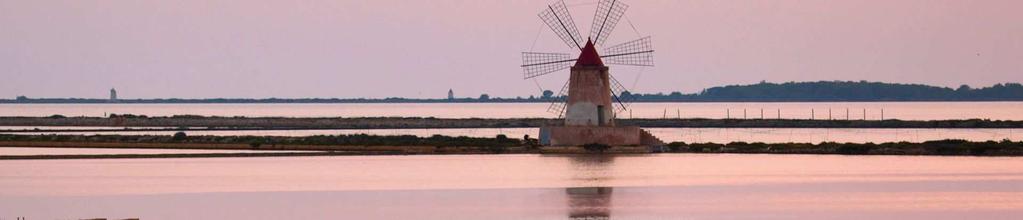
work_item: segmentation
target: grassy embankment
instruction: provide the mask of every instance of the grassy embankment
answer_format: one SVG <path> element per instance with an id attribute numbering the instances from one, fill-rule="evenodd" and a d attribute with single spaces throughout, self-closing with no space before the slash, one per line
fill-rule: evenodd
<path id="1" fill-rule="evenodd" d="M 355 135 L 328 135 L 301 137 L 252 136 L 188 136 L 182 133 L 174 136 L 142 135 L 0 135 L 0 146 L 11 147 L 115 148 L 176 149 L 201 149 L 268 150 L 263 156 L 367 155 L 446 154 L 474 154 L 543 153 L 543 148 L 538 146 L 535 139 L 524 140 L 500 136 L 493 138 L 452 137 L 436 135 L 431 137 Z M 875 144 L 871 143 L 838 143 L 828 142 L 816 144 L 802 143 L 779 143 L 775 144 L 735 142 L 725 144 L 672 142 L 667 145 L 668 152 L 679 153 L 752 153 L 775 154 L 832 154 L 855 155 L 955 155 L 978 156 L 1023 156 L 1023 143 L 1010 140 L 977 142 L 958 140 L 941 140 L 916 143 L 904 142 Z M 579 148 L 581 152 L 624 152 L 604 146 L 591 145 Z M 296 153 L 271 155 L 271 150 L 310 150 L 327 152 L 320 154 L 313 152 L 303 155 Z M 38 157 L 5 156 L 0 159 L 46 159 Z M 69 155 L 51 156 L 56 160 L 62 157 L 75 158 Z M 232 156 L 229 154 L 210 154 L 209 156 Z M 189 155 L 169 155 L 166 157 L 185 157 Z M 260 156 L 254 153 L 246 156 Z"/>
<path id="2" fill-rule="evenodd" d="M 219 150 L 259 150 L 267 152 L 278 151 L 322 151 L 343 154 L 375 155 L 386 154 L 478 154 L 501 153 L 523 153 L 538 152 L 533 138 L 530 142 L 509 138 L 502 135 L 492 138 L 454 137 L 436 135 L 431 137 L 423 138 L 409 135 L 399 136 L 380 136 L 360 134 L 354 135 L 325 135 L 301 137 L 259 136 L 188 136 L 183 131 L 172 136 L 164 135 L 10 135 L 0 134 L 0 146 L 9 147 L 93 148 L 152 149 L 196 149 Z"/>
<path id="3" fill-rule="evenodd" d="M 561 125 L 564 120 L 556 119 L 534 118 L 490 119 L 469 118 L 465 119 L 430 118 L 392 118 L 388 117 L 370 118 L 297 118 L 275 117 L 217 117 L 191 116 L 153 117 L 129 115 L 118 115 L 111 117 L 66 117 L 62 116 L 42 117 L 0 117 L 0 126 L 61 126 L 94 127 L 120 127 L 119 131 L 133 130 L 140 131 L 167 130 L 274 130 L 297 129 L 398 129 L 421 128 L 530 128 Z M 625 126 L 638 126 L 648 128 L 682 128 L 687 127 L 710 128 L 1023 128 L 1023 121 L 985 120 L 981 119 L 912 121 L 900 120 L 811 120 L 789 119 L 617 119 L 616 123 Z M 3 132 L 29 132 L 48 131 L 58 132 L 62 130 L 6 130 Z M 73 131 L 111 131 L 111 129 L 77 129 Z"/>

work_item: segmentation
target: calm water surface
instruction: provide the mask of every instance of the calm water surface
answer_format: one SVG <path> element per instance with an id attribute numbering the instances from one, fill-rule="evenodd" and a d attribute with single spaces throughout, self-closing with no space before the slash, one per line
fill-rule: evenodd
<path id="1" fill-rule="evenodd" d="M 520 118 L 557 117 L 545 111 L 549 104 L 543 103 L 434 103 L 430 104 L 6 104 L 0 105 L 0 116 L 47 116 L 58 114 L 69 116 L 94 116 L 101 117 L 111 113 L 120 114 L 137 114 L 153 116 L 192 115 L 219 116 L 271 116 L 294 117 L 383 117 L 387 116 L 404 117 L 475 118 Z M 800 103 L 766 103 L 745 102 L 741 103 L 633 103 L 631 111 L 619 113 L 619 118 L 761 118 L 828 119 L 881 119 L 883 110 L 885 119 L 923 120 L 944 119 L 970 119 L 975 118 L 1009 120 L 1023 120 L 1023 102 L 822 102 Z"/>
<path id="2" fill-rule="evenodd" d="M 153 116 L 166 116 L 187 114 L 217 116 L 345 117 L 381 117 L 386 116 L 460 118 L 506 118 L 555 117 L 546 111 L 547 103 L 433 103 L 429 104 L 12 104 L 0 105 L 0 116 L 47 116 L 55 114 L 70 116 L 103 116 L 110 113 L 123 114 L 141 114 Z M 881 110 L 884 109 L 884 118 L 912 120 L 960 119 L 981 118 L 1003 120 L 1023 120 L 1023 102 L 814 102 L 810 103 L 635 103 L 631 111 L 620 113 L 622 118 L 695 118 L 770 118 L 863 119 L 874 120 L 881 119 Z M 946 139 L 961 139 L 977 141 L 998 140 L 1023 140 L 1023 130 L 1019 129 L 817 129 L 749 128 L 732 129 L 716 128 L 655 128 L 650 130 L 664 141 L 711 142 L 723 143 L 736 141 L 773 143 L 794 142 L 816 143 L 826 141 L 862 143 L 868 142 L 919 141 Z M 444 129 L 326 130 L 248 131 L 203 131 L 189 132 L 190 135 L 262 135 L 295 136 L 347 134 L 408 135 L 429 136 L 437 134 L 455 136 L 492 137 L 498 134 L 520 137 L 527 134 L 535 137 L 538 129 L 528 128 L 506 129 Z M 150 134 L 169 135 L 175 132 L 82 132 L 66 134 Z M 36 127 L 0 127 L 0 129 L 31 129 Z M 43 129 L 67 129 L 70 127 L 39 127 Z"/>
<path id="3" fill-rule="evenodd" d="M 637 156 L 559 156 L 523 155 L 298 157 L 282 158 L 222 158 L 0 161 L 0 214 L 4 219 L 25 216 L 29 219 L 74 219 L 91 217 L 161 219 L 586 219 L 609 217 L 613 219 L 1007 219 L 1017 219 L 1023 212 L 1023 159 L 1010 157 L 849 156 L 785 155 L 728 155 L 661 154 Z"/>

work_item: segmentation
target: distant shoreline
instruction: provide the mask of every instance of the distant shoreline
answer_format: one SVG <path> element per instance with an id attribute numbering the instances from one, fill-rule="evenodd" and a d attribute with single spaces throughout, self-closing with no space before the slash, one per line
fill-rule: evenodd
<path id="1" fill-rule="evenodd" d="M 964 85 L 954 89 L 953 88 L 915 84 L 886 83 L 861 81 L 818 81 L 816 82 L 795 82 L 777 83 L 761 82 L 756 84 L 719 86 L 705 89 L 701 92 L 685 94 L 678 92 L 647 94 L 626 92 L 618 93 L 616 98 L 625 102 L 646 102 L 650 103 L 673 102 L 862 102 L 980 102 L 1003 101 L 1023 101 L 1023 86 L 1019 83 L 1001 83 L 981 88 L 974 88 Z M 559 94 L 546 89 L 541 95 L 524 97 L 492 97 L 487 94 L 479 94 L 478 98 L 466 97 L 436 98 L 405 98 L 399 97 L 377 98 L 217 98 L 195 99 L 164 98 L 160 99 L 115 99 L 63 98 L 30 98 L 22 95 L 14 99 L 0 99 L 0 104 L 183 104 L 283 104 L 287 103 L 300 104 L 331 103 L 510 103 L 533 103 L 556 102 L 564 99 L 565 94 Z"/>

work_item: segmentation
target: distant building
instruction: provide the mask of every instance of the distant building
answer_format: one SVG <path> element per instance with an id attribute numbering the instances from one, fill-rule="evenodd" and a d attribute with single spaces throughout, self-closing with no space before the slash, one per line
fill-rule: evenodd
<path id="1" fill-rule="evenodd" d="M 449 100 L 451 100 L 455 99 L 454 94 L 452 89 L 449 89 L 447 96 L 448 101 Z"/>
<path id="2" fill-rule="evenodd" d="M 109 94 L 109 101 L 112 102 L 116 102 L 118 101 L 117 92 L 114 88 L 111 88 Z"/>

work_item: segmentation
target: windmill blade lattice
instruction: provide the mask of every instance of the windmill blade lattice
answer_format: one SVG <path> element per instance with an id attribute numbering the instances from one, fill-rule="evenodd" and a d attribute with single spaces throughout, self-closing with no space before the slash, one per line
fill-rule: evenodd
<path id="1" fill-rule="evenodd" d="M 563 0 L 548 6 L 545 10 L 541 11 L 538 15 L 543 22 L 560 38 L 571 48 L 578 49 L 582 48 L 581 42 L 582 40 L 577 28 Z"/>
<path id="2" fill-rule="evenodd" d="M 623 43 L 606 48 L 603 56 L 601 56 L 605 63 L 621 65 L 644 66 L 654 66 L 653 57 L 653 53 L 654 51 L 652 46 L 651 37 L 647 36 L 639 39 Z"/>
<path id="3" fill-rule="evenodd" d="M 571 67 L 573 61 L 575 61 L 570 54 L 564 53 L 549 53 L 527 52 L 522 52 L 522 59 L 523 65 L 520 66 L 523 68 L 524 79 L 527 79 L 543 75 L 565 69 Z"/>
<path id="4" fill-rule="evenodd" d="M 617 113 L 627 110 L 627 109 L 635 99 L 632 95 L 627 96 L 623 96 L 628 90 L 617 80 L 610 74 L 611 83 L 610 87 L 612 96 L 615 100 L 617 105 L 614 105 L 614 112 Z"/>
<path id="5" fill-rule="evenodd" d="M 547 111 L 558 115 L 558 118 L 563 118 L 567 105 L 567 98 L 569 86 L 569 82 L 567 80 L 562 88 L 557 94 L 554 98 L 551 103 L 548 107 Z"/>
<path id="6" fill-rule="evenodd" d="M 643 66 L 653 66 L 653 47 L 649 36 L 608 47 L 603 44 L 610 39 L 610 35 L 624 15 L 629 6 L 618 0 L 598 0 L 596 12 L 593 18 L 589 32 L 590 41 L 599 48 L 603 48 L 600 58 L 604 64 Z M 582 50 L 587 39 L 582 38 L 564 0 L 556 0 L 551 4 L 547 5 L 538 15 L 542 22 L 570 48 Z M 556 53 L 522 52 L 522 58 L 523 78 L 528 79 L 571 68 L 577 59 L 575 56 L 582 56 L 575 53 Z M 612 118 L 619 113 L 627 110 L 636 97 L 630 93 L 620 82 L 610 74 L 608 87 L 613 102 Z M 566 117 L 568 96 L 570 82 L 566 82 L 556 96 L 551 98 L 547 111 L 556 114 L 560 118 Z"/>
<path id="7" fill-rule="evenodd" d="M 597 9 L 592 22 L 589 36 L 592 38 L 595 45 L 603 45 L 606 40 L 624 14 L 628 7 L 629 6 L 617 0 L 600 0 L 597 5 Z"/>

